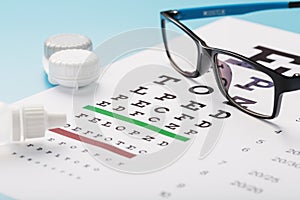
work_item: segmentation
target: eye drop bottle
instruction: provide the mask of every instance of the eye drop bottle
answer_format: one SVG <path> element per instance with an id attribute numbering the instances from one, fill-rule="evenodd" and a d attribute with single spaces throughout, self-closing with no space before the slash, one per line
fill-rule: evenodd
<path id="1" fill-rule="evenodd" d="M 60 114 L 48 113 L 44 110 L 43 106 L 35 105 L 16 107 L 18 106 L 10 106 L 0 102 L 0 145 L 9 143 L 14 142 L 23 141 L 27 139 L 34 138 L 39 138 L 44 137 L 47 129 L 52 128 L 63 126 L 66 124 L 66 114 Z"/>

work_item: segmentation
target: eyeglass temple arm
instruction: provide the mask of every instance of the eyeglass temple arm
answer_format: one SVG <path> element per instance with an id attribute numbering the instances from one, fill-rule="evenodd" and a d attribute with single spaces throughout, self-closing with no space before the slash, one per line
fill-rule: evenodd
<path id="1" fill-rule="evenodd" d="M 300 8 L 300 1 L 297 1 L 293 2 L 275 2 L 244 4 L 227 5 L 219 6 L 202 7 L 194 8 L 189 8 L 177 10 L 178 13 L 173 17 L 177 19 L 180 20 L 185 20 L 201 18 L 213 17 L 220 16 L 236 15 L 249 13 L 252 12 L 266 10 L 274 9 L 291 8 Z"/>
<path id="2" fill-rule="evenodd" d="M 300 74 L 298 73 L 297 72 L 294 76 L 290 77 L 286 77 L 287 80 L 288 78 L 288 82 L 285 86 L 285 91 L 288 91 L 286 92 L 291 91 L 300 90 Z"/>

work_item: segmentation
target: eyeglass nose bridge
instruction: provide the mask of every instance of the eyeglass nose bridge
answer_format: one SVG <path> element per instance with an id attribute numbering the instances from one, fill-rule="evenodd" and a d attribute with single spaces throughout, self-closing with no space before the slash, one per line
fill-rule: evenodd
<path id="1" fill-rule="evenodd" d="M 205 47 L 200 47 L 199 54 L 199 63 L 197 69 L 200 75 L 202 75 L 207 72 L 208 72 L 208 70 L 212 67 L 213 63 L 212 52 L 208 49 L 203 48 Z"/>

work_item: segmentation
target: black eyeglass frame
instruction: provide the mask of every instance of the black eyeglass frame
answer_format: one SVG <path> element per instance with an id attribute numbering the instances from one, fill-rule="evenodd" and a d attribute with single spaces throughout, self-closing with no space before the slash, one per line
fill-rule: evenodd
<path id="1" fill-rule="evenodd" d="M 242 111 L 252 116 L 263 119 L 272 119 L 278 116 L 280 109 L 282 98 L 283 93 L 298 90 L 300 89 L 300 74 L 296 74 L 291 77 L 286 76 L 276 72 L 276 71 L 266 67 L 242 55 L 226 50 L 210 47 L 190 29 L 180 22 L 181 16 L 180 10 L 171 10 L 167 11 L 160 12 L 161 20 L 161 24 L 163 39 L 167 55 L 170 61 L 172 66 L 180 73 L 185 76 L 189 78 L 196 78 L 208 71 L 208 70 L 212 65 L 217 84 L 222 93 L 228 100 L 230 104 L 236 107 Z M 262 72 L 266 74 L 273 80 L 274 86 L 274 103 L 273 110 L 271 115 L 265 115 L 258 113 L 252 111 L 245 108 L 233 100 L 223 86 L 220 76 L 217 64 L 217 54 L 221 54 L 231 56 L 246 62 L 250 64 L 257 70 Z M 190 72 L 182 71 L 179 66 L 178 67 L 172 58 L 169 50 L 168 45 L 166 33 L 166 21 L 175 25 L 183 31 L 190 36 L 195 43 L 198 51 L 196 71 Z M 293 8 L 300 7 L 300 2 L 280 2 L 283 3 L 287 3 L 289 8 Z M 197 18 L 196 16 L 189 17 L 187 14 L 187 19 Z M 249 4 L 242 4 L 238 6 L 246 6 L 251 5 Z M 206 8 L 201 8 L 200 8 L 202 12 Z M 186 11 L 190 12 L 190 9 L 186 9 Z M 272 4 L 270 3 L 261 3 L 264 4 Z M 207 7 L 208 10 L 212 7 Z M 258 4 L 250 4 L 252 5 L 256 5 Z M 218 8 L 222 8 L 220 5 Z M 227 7 L 232 7 L 230 6 L 224 6 Z"/>

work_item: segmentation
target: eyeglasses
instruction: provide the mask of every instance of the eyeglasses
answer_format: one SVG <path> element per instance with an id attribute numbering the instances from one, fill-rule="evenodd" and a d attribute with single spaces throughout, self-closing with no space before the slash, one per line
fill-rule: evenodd
<path id="1" fill-rule="evenodd" d="M 300 1 L 298 2 L 281 2 L 265 3 L 247 4 L 204 7 L 165 11 L 161 12 L 161 24 L 164 43 L 167 55 L 172 65 L 178 72 L 187 77 L 191 78 L 195 78 L 205 73 L 212 66 L 219 88 L 230 104 L 238 108 L 242 111 L 257 118 L 271 119 L 277 117 L 279 113 L 282 96 L 284 92 L 292 91 L 300 89 L 300 74 L 296 74 L 292 77 L 285 76 L 246 57 L 236 53 L 221 49 L 210 47 L 192 31 L 179 21 L 182 20 L 220 16 L 243 14 L 256 11 L 286 8 L 300 8 Z M 175 37 L 166 30 L 174 30 L 180 34 L 180 37 Z M 252 81 L 248 84 L 241 84 L 250 79 Z"/>

